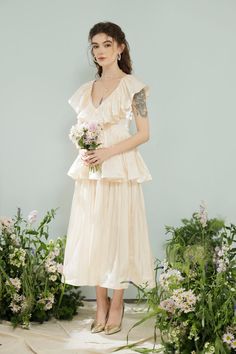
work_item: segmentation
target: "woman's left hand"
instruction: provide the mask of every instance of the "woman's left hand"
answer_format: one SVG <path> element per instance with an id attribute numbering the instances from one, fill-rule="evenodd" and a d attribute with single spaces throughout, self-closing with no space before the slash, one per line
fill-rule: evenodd
<path id="1" fill-rule="evenodd" d="M 85 157 L 82 159 L 84 160 L 91 166 L 99 165 L 100 164 L 111 156 L 109 147 L 104 147 L 106 148 L 98 148 L 94 150 L 90 150 L 85 153 Z"/>

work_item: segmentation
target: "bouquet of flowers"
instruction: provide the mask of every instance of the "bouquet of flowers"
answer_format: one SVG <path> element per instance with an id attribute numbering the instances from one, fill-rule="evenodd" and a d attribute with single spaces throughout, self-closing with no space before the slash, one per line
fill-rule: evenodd
<path id="1" fill-rule="evenodd" d="M 19 324 L 23 328 L 30 329 L 32 320 L 42 323 L 52 318 L 71 320 L 76 313 L 77 315 L 78 306 L 83 306 L 83 298 L 80 288 L 65 284 L 62 278 L 64 252 L 66 241 L 66 235 L 53 239 L 49 239 L 49 224 L 56 214 L 56 209 L 52 209 L 37 223 L 38 214 L 37 210 L 31 211 L 26 220 L 23 216 L 20 208 L 18 208 L 16 217 L 12 217 L 0 216 L 0 320 L 10 321 L 14 328 Z"/>
<path id="2" fill-rule="evenodd" d="M 101 145 L 102 145 L 101 138 L 101 133 L 103 129 L 101 125 L 98 121 L 91 121 L 87 122 L 84 122 L 81 124 L 78 123 L 72 126 L 70 130 L 69 137 L 71 141 L 75 144 L 76 148 L 79 148 L 87 150 L 94 150 Z M 101 170 L 101 166 L 100 165 L 96 165 L 94 166 L 89 166 L 89 171 L 96 172 Z"/>
<path id="3" fill-rule="evenodd" d="M 135 343 L 119 348 L 124 349 L 131 348 L 140 353 L 190 354 L 230 354 L 236 352 L 236 250 L 235 246 L 236 236 L 236 228 L 235 224 L 226 225 L 223 219 L 209 219 L 205 203 L 201 203 L 199 212 L 195 212 L 190 220 L 185 218 L 181 220 L 183 224 L 178 227 L 165 226 L 166 233 L 170 233 L 172 237 L 167 241 L 166 254 L 164 261 L 157 260 L 156 273 L 157 279 L 155 288 L 147 291 L 138 287 L 142 300 L 146 300 L 151 311 L 142 319 L 133 325 L 131 329 L 152 317 L 155 317 L 154 332 L 154 338 L 159 340 L 158 348 L 139 348 L 135 349 Z"/>

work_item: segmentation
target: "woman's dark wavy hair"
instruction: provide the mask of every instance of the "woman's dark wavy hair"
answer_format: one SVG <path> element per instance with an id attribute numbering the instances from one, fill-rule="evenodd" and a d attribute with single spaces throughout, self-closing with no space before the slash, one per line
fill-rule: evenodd
<path id="1" fill-rule="evenodd" d="M 131 74 L 132 72 L 132 62 L 130 56 L 129 49 L 130 51 L 129 45 L 125 37 L 125 35 L 121 28 L 116 24 L 111 22 L 105 21 L 106 22 L 101 22 L 97 23 L 91 28 L 89 32 L 88 39 L 90 43 L 91 44 L 93 36 L 100 33 L 104 33 L 112 37 L 118 44 L 118 45 L 125 44 L 125 48 L 121 54 L 121 58 L 122 59 L 118 60 L 118 65 L 121 70 L 127 74 Z M 101 78 L 102 71 L 102 67 L 98 63 L 93 60 L 97 68 L 97 73 Z M 93 58 L 94 56 L 93 57 L 92 47 L 91 49 L 91 54 Z"/>

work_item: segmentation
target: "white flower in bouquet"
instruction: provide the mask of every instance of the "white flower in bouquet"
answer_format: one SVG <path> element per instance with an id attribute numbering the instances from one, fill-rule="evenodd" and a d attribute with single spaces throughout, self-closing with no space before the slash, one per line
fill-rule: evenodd
<path id="1" fill-rule="evenodd" d="M 70 130 L 69 137 L 71 141 L 75 144 L 76 148 L 79 148 L 87 150 L 94 150 L 99 147 L 102 143 L 101 138 L 101 133 L 103 129 L 101 124 L 97 121 L 96 120 L 92 120 L 88 122 L 84 122 L 80 124 L 78 122 L 77 124 L 72 126 Z M 101 170 L 101 166 L 100 165 L 97 165 L 93 166 L 89 166 L 89 171 L 93 171 L 92 172 Z"/>

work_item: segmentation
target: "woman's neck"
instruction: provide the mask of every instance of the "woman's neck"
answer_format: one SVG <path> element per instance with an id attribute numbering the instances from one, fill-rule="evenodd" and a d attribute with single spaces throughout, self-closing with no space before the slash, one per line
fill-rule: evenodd
<path id="1" fill-rule="evenodd" d="M 112 67 L 103 67 L 102 74 L 101 73 L 101 78 L 107 80 L 105 79 L 119 78 L 123 72 L 118 66 L 114 67 L 110 66 Z"/>

